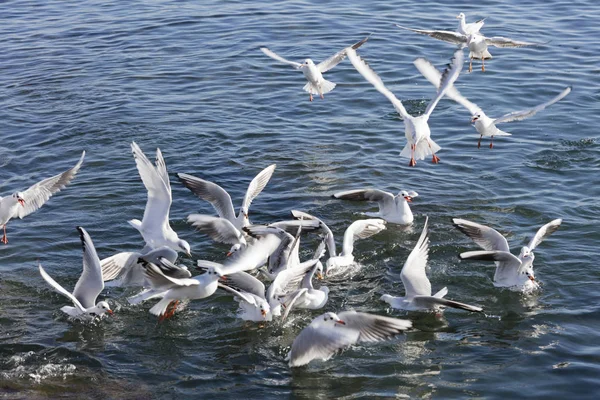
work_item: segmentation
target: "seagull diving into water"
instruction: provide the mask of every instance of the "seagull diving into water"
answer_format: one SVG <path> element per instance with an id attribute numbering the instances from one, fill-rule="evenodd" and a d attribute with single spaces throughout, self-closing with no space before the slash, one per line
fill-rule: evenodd
<path id="1" fill-rule="evenodd" d="M 368 39 L 368 37 L 347 48 L 343 49 L 321 63 L 315 64 L 309 57 L 302 63 L 295 62 L 287 60 L 281 57 L 265 47 L 261 49 L 266 55 L 276 60 L 290 65 L 296 69 L 301 70 L 308 82 L 303 88 L 309 95 L 310 102 L 313 100 L 313 95 L 319 95 L 323 100 L 324 94 L 331 91 L 335 88 L 336 84 L 330 81 L 324 79 L 322 74 L 330 70 L 344 60 L 348 49 L 357 49 L 365 43 Z"/>
<path id="2" fill-rule="evenodd" d="M 43 180 L 35 184 L 24 191 L 15 192 L 10 196 L 0 197 L 0 224 L 3 228 L 3 236 L 0 242 L 7 244 L 8 240 L 6 234 L 6 225 L 10 219 L 17 217 L 21 219 L 37 210 L 47 202 L 53 195 L 61 190 L 70 183 L 78 172 L 82 164 L 85 154 L 85 150 L 76 165 L 72 168 L 62 173 Z"/>

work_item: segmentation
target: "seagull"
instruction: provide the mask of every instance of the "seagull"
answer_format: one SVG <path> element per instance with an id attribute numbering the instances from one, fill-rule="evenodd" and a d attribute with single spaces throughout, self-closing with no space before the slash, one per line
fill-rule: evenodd
<path id="1" fill-rule="evenodd" d="M 190 245 L 187 241 L 179 239 L 178 234 L 169 226 L 169 213 L 172 202 L 172 196 L 170 183 L 165 163 L 160 149 L 156 149 L 156 167 L 151 163 L 136 143 L 132 142 L 131 147 L 139 174 L 148 192 L 148 198 L 142 222 L 135 218 L 127 222 L 139 231 L 146 242 L 146 246 L 142 252 L 144 253 L 150 250 L 165 246 L 177 251 L 181 251 L 191 257 Z"/>
<path id="2" fill-rule="evenodd" d="M 239 272 L 234 274 L 228 275 L 219 281 L 219 287 L 224 290 L 232 294 L 239 304 L 239 309 L 238 316 L 245 321 L 250 321 L 259 322 L 272 321 L 273 316 L 271 312 L 270 305 L 265 295 L 265 287 L 263 283 L 251 275 L 245 272 Z"/>
<path id="3" fill-rule="evenodd" d="M 299 244 L 300 228 L 295 237 L 285 230 L 276 226 L 268 225 L 252 225 L 243 228 L 244 232 L 255 238 L 274 236 L 279 240 L 280 244 L 276 250 L 269 256 L 266 274 L 269 279 L 274 279 L 282 271 L 286 269 L 300 264 L 299 253 Z"/>
<path id="4" fill-rule="evenodd" d="M 452 307 L 474 312 L 481 312 L 482 308 L 442 298 L 449 292 L 446 286 L 432 296 L 431 284 L 426 274 L 426 267 L 429 255 L 428 218 L 426 218 L 422 233 L 417 243 L 407 259 L 402 269 L 400 276 L 406 292 L 405 297 L 395 297 L 385 293 L 380 299 L 390 304 L 392 308 L 414 311 L 432 310 L 437 311 L 444 307 Z"/>
<path id="5" fill-rule="evenodd" d="M 61 311 L 72 317 L 87 319 L 93 319 L 96 317 L 100 317 L 106 313 L 113 315 L 113 312 L 106 301 L 101 301 L 96 304 L 97 298 L 104 288 L 104 284 L 99 260 L 93 243 L 87 232 L 81 227 L 77 227 L 79 232 L 83 250 L 83 271 L 76 285 L 72 294 L 65 289 L 46 273 L 40 263 L 39 267 L 39 271 L 44 280 L 55 290 L 71 300 L 75 307 L 67 306 L 62 307 Z"/>
<path id="6" fill-rule="evenodd" d="M 481 140 L 484 136 L 491 137 L 489 148 L 493 148 L 493 140 L 494 136 L 508 136 L 512 135 L 497 128 L 496 124 L 523 120 L 533 116 L 547 107 L 559 101 L 571 92 L 573 87 L 569 86 L 556 96 L 550 100 L 535 107 L 525 110 L 512 112 L 495 119 L 487 116 L 480 107 L 463 97 L 454 86 L 446 91 L 446 96 L 460 104 L 468 110 L 472 116 L 471 120 L 480 136 L 478 143 L 478 149 L 481 145 Z M 413 62 L 417 68 L 429 82 L 438 87 L 441 74 L 430 62 L 423 58 L 418 58 Z"/>
<path id="7" fill-rule="evenodd" d="M 137 252 L 122 252 L 101 260 L 101 265 L 103 274 L 103 278 L 107 286 L 123 287 L 128 286 L 145 286 L 144 270 L 145 271 L 144 263 L 150 262 L 162 269 L 164 273 L 172 277 L 179 278 L 188 278 L 192 276 L 187 268 L 173 265 L 177 258 L 177 252 L 169 247 L 163 246 L 144 254 Z"/>
<path id="8" fill-rule="evenodd" d="M 418 196 L 418 192 L 402 190 L 395 196 L 391 193 L 376 189 L 359 189 L 334 193 L 332 197 L 343 200 L 366 201 L 378 202 L 379 212 L 375 213 L 367 212 L 367 216 L 383 219 L 388 222 L 403 225 L 407 225 L 412 224 L 414 218 L 408 203 L 412 201 L 413 198 Z"/>
<path id="9" fill-rule="evenodd" d="M 410 31 L 429 36 L 436 39 L 450 43 L 468 47 L 470 51 L 469 55 L 470 61 L 469 68 L 469 72 L 472 72 L 472 59 L 482 59 L 482 71 L 485 71 L 484 60 L 493 58 L 488 50 L 488 46 L 503 47 L 508 47 L 513 48 L 517 47 L 538 46 L 543 45 L 540 43 L 518 41 L 499 36 L 490 37 L 486 37 L 476 32 L 472 32 L 468 34 L 457 32 L 438 30 L 422 30 L 404 27 L 400 25 L 395 25 L 399 28 Z"/>
<path id="10" fill-rule="evenodd" d="M 37 210 L 48 201 L 50 197 L 64 188 L 70 183 L 78 172 L 82 164 L 85 155 L 85 151 L 83 151 L 80 159 L 74 167 L 62 173 L 43 180 L 35 184 L 24 191 L 19 191 L 14 193 L 10 196 L 0 197 L 0 224 L 3 228 L 3 236 L 0 242 L 7 244 L 8 240 L 6 234 L 6 226 L 9 220 L 17 217 L 21 219 Z"/>
<path id="11" fill-rule="evenodd" d="M 296 219 L 301 219 L 305 221 L 310 220 L 318 222 L 318 228 L 321 232 L 322 237 L 326 244 L 329 257 L 334 257 L 337 255 L 334 236 L 330 228 L 320 219 L 312 215 L 302 211 L 296 210 L 291 210 L 292 216 Z"/>
<path id="12" fill-rule="evenodd" d="M 293 307 L 307 309 L 319 309 L 324 307 L 328 300 L 329 288 L 326 286 L 320 286 L 319 289 L 315 289 L 312 283 L 312 279 L 316 274 L 319 279 L 322 279 L 323 266 L 319 260 L 314 266 L 308 269 L 302 281 L 299 289 L 291 293 L 284 299 L 282 304 L 285 309 L 282 319 L 285 320 Z"/>
<path id="13" fill-rule="evenodd" d="M 339 350 L 361 342 L 377 342 L 389 339 L 412 327 L 411 321 L 352 311 L 345 311 L 340 313 L 328 312 L 316 318 L 306 327 L 296 337 L 286 358 L 291 368 L 305 365 L 315 359 L 328 360 Z"/>
<path id="14" fill-rule="evenodd" d="M 451 87 L 458 77 L 463 63 L 463 56 L 462 51 L 458 50 L 455 53 L 450 65 L 447 68 L 442 77 L 442 81 L 434 99 L 428 105 L 424 114 L 417 117 L 410 116 L 400 100 L 396 98 L 394 94 L 386 88 L 379 77 L 357 54 L 353 49 L 348 49 L 347 53 L 350 60 L 359 73 L 377 89 L 381 93 L 390 100 L 396 110 L 404 121 L 407 144 L 399 155 L 410 158 L 409 166 L 416 166 L 416 159 L 422 159 L 431 154 L 433 163 L 438 163 L 440 159 L 434 154 L 441 149 L 430 137 L 430 129 L 428 123 L 428 119 L 441 98 L 449 87 Z"/>
<path id="15" fill-rule="evenodd" d="M 494 278 L 494 287 L 507 287 L 519 291 L 531 291 L 539 287 L 534 275 L 533 268 L 534 255 L 533 250 L 547 237 L 558 229 L 562 223 L 562 219 L 555 219 L 540 228 L 527 246 L 523 246 L 518 257 L 511 254 L 506 238 L 494 229 L 483 225 L 462 219 L 454 218 L 453 224 L 486 251 L 472 251 L 461 253 L 458 257 L 465 259 L 495 261 L 496 267 Z"/>
<path id="16" fill-rule="evenodd" d="M 272 164 L 260 172 L 251 182 L 248 188 L 238 215 L 236 217 L 232 201 L 230 196 L 223 188 L 216 184 L 194 176 L 182 173 L 177 174 L 180 181 L 200 199 L 210 202 L 218 213 L 219 217 L 228 220 L 237 230 L 241 230 L 242 227 L 250 225 L 248 214 L 248 209 L 252 202 L 262 191 L 269 181 L 276 167 L 276 164 Z"/>
<path id="17" fill-rule="evenodd" d="M 308 82 L 303 88 L 309 95 L 309 100 L 313 102 L 313 95 L 318 95 L 324 100 L 324 94 L 330 92 L 335 88 L 336 84 L 330 81 L 324 79 L 322 74 L 328 71 L 337 65 L 346 58 L 348 48 L 357 49 L 365 43 L 369 37 L 368 37 L 347 48 L 343 49 L 321 63 L 316 64 L 309 58 L 305 59 L 304 63 L 300 63 L 287 60 L 278 55 L 265 47 L 261 47 L 261 51 L 268 56 L 276 60 L 292 66 L 296 69 L 302 71 Z"/>
<path id="18" fill-rule="evenodd" d="M 468 34 L 478 33 L 483 26 L 485 18 L 477 21 L 473 23 L 466 23 L 466 18 L 465 14 L 461 12 L 456 18 L 460 19 L 458 29 L 457 27 L 457 32 L 464 35 L 470 35 Z"/>
<path id="19" fill-rule="evenodd" d="M 368 238 L 378 233 L 386 228 L 386 221 L 379 219 L 365 219 L 353 222 L 346 230 L 344 234 L 342 252 L 337 256 L 329 258 L 326 263 L 326 274 L 330 275 L 333 270 L 350 266 L 354 263 L 353 246 L 355 240 Z"/>
<path id="20" fill-rule="evenodd" d="M 206 268 L 207 272 L 201 275 L 190 278 L 178 279 L 167 276 L 162 270 L 149 262 L 145 271 L 145 277 L 152 287 L 128 299 L 130 304 L 137 304 L 156 297 L 163 297 L 160 301 L 149 310 L 153 314 L 159 316 L 161 320 L 171 318 L 174 314 L 177 306 L 181 300 L 187 300 L 200 299 L 211 296 L 218 289 L 218 280 L 224 276 L 257 268 L 260 262 L 267 259 L 277 248 L 280 244 L 280 239 L 273 235 L 269 235 L 264 238 L 255 241 L 234 257 L 229 258 L 226 264 L 216 267 L 213 262 Z M 198 261 L 200 267 L 203 261 Z"/>

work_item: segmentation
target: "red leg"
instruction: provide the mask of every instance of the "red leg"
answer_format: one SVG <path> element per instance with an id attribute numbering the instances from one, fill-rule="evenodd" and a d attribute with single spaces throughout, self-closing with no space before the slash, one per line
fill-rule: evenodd
<path id="1" fill-rule="evenodd" d="M 321 100 L 322 99 L 324 99 L 324 97 L 322 93 L 320 95 Z"/>
<path id="2" fill-rule="evenodd" d="M 311 101 L 313 101 L 313 97 L 312 93 L 309 93 L 309 101 L 313 102 Z"/>
<path id="3" fill-rule="evenodd" d="M 433 156 L 432 159 L 432 163 L 436 163 L 435 164 L 439 163 L 440 159 L 440 158 L 435 155 L 436 154 L 432 152 Z M 431 151 L 431 145 L 429 141 L 428 140 L 428 144 Z"/>
<path id="4" fill-rule="evenodd" d="M 6 226 L 5 224 L 3 228 L 4 234 L 1 240 L 2 243 L 7 244 L 8 242 L 8 240 L 6 234 Z"/>
<path id="5" fill-rule="evenodd" d="M 472 62 L 473 58 L 471 56 L 470 61 L 468 72 L 471 73 L 472 71 Z"/>
<path id="6" fill-rule="evenodd" d="M 485 68 L 484 61 L 485 57 L 482 57 L 482 72 L 485 72 Z"/>
<path id="7" fill-rule="evenodd" d="M 414 158 L 414 151 L 416 147 L 417 146 L 413 144 L 412 146 L 411 144 L 411 158 L 409 164 L 409 166 L 414 167 L 416 164 L 416 162 Z"/>
<path id="8" fill-rule="evenodd" d="M 477 147 L 478 147 L 478 149 L 480 148 L 482 137 L 484 135 L 480 135 L 480 136 Z"/>
<path id="9" fill-rule="evenodd" d="M 491 136 L 491 139 L 489 147 L 491 150 L 493 147 L 493 136 Z"/>

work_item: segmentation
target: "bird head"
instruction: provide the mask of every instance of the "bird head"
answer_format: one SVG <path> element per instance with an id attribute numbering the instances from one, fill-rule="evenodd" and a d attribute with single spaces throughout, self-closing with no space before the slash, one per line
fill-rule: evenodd
<path id="1" fill-rule="evenodd" d="M 16 200 L 20 205 L 24 207 L 25 203 L 25 201 L 21 192 L 17 192 L 13 194 L 12 197 L 16 199 Z"/>

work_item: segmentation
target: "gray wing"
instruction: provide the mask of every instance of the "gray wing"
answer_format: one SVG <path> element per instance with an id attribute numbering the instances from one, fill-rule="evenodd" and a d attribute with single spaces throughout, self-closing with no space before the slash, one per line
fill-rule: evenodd
<path id="1" fill-rule="evenodd" d="M 199 285 L 199 281 L 192 278 L 175 278 L 165 275 L 161 269 L 156 265 L 152 263 L 146 263 L 145 268 L 144 275 L 150 283 L 152 288 L 156 291 L 165 291 L 172 288 Z"/>
<path id="2" fill-rule="evenodd" d="M 169 260 L 165 258 L 160 258 L 157 263 L 152 263 L 160 268 L 163 274 L 172 278 L 181 279 L 191 278 L 191 273 L 186 266 L 179 266 L 175 264 Z"/>
<path id="3" fill-rule="evenodd" d="M 541 43 L 534 43 L 530 42 L 518 41 L 503 37 L 497 36 L 492 37 L 484 37 L 485 42 L 490 45 L 497 47 L 508 47 L 512 48 L 516 47 L 539 46 L 544 45 Z"/>
<path id="4" fill-rule="evenodd" d="M 428 259 L 429 248 L 428 225 L 428 218 L 427 216 L 420 238 L 408 257 L 403 267 L 400 275 L 408 298 L 419 295 L 431 296 L 431 284 L 426 274 L 426 267 Z"/>
<path id="5" fill-rule="evenodd" d="M 255 304 L 256 303 L 253 297 L 243 291 L 237 289 L 229 286 L 225 284 L 219 282 L 218 287 L 228 292 L 234 296 L 239 298 L 246 302 L 251 304 Z"/>
<path id="6" fill-rule="evenodd" d="M 322 228 L 319 221 L 310 219 L 306 220 L 288 220 L 271 223 L 268 225 L 282 229 L 291 234 L 296 234 L 299 228 L 302 228 L 302 232 L 311 232 Z"/>
<path id="7" fill-rule="evenodd" d="M 81 312 L 85 312 L 85 308 L 81 304 L 78 299 L 66 290 L 51 277 L 50 277 L 39 263 L 39 271 L 44 280 L 56 291 L 71 300 L 77 309 Z"/>
<path id="8" fill-rule="evenodd" d="M 431 83 L 439 90 L 442 74 L 429 61 L 424 58 L 418 58 L 413 61 L 415 66 L 427 80 Z M 445 92 L 446 96 L 463 106 L 469 111 L 471 115 L 476 115 L 481 109 L 475 104 L 471 102 L 461 95 L 457 89 L 452 84 Z"/>
<path id="9" fill-rule="evenodd" d="M 459 75 L 463 65 L 464 57 L 462 49 L 456 50 L 452 59 L 442 74 L 437 93 L 433 100 L 428 105 L 424 114 L 425 115 L 430 116 L 437 104 L 447 91 L 450 88 L 452 88 Z"/>
<path id="10" fill-rule="evenodd" d="M 25 202 L 23 207 L 18 207 L 16 213 L 16 217 L 23 218 L 37 210 L 53 196 L 53 195 L 61 190 L 70 183 L 78 172 L 85 156 L 85 150 L 82 154 L 76 165 L 72 168 L 62 173 L 41 181 L 32 186 L 22 193 Z"/>
<path id="11" fill-rule="evenodd" d="M 345 322 L 344 328 L 356 331 L 359 333 L 357 342 L 376 342 L 386 340 L 399 334 L 412 327 L 412 321 L 387 317 L 352 311 L 346 311 L 337 314 L 340 319 Z"/>
<path id="12" fill-rule="evenodd" d="M 228 286 L 232 287 L 241 291 L 251 293 L 261 298 L 265 299 L 265 287 L 263 283 L 251 275 L 245 272 L 237 272 L 239 273 L 229 274 L 220 279 L 220 282 Z"/>
<path id="13" fill-rule="evenodd" d="M 530 109 L 519 111 L 509 113 L 499 118 L 495 119 L 494 123 L 497 124 L 506 122 L 519 121 L 523 120 L 530 117 L 543 110 L 547 107 L 559 101 L 571 92 L 572 88 L 570 86 L 565 89 L 558 95 L 552 99 L 544 103 Z"/>
<path id="14" fill-rule="evenodd" d="M 562 222 L 562 219 L 556 219 L 551 221 L 540 228 L 535 235 L 531 240 L 528 245 L 529 249 L 532 251 L 546 238 L 551 234 L 555 232 L 560 226 Z"/>
<path id="15" fill-rule="evenodd" d="M 473 240 L 477 244 L 485 250 L 493 251 L 494 250 L 506 252 L 511 252 L 507 241 L 505 237 L 495 230 L 489 227 L 463 219 L 455 218 L 453 220 L 454 226 Z"/>
<path id="16" fill-rule="evenodd" d="M 297 300 L 309 290 L 306 288 L 302 288 L 288 295 L 282 304 L 283 305 L 285 309 L 284 313 L 281 318 L 283 322 L 287 317 L 288 316 Z"/>
<path id="17" fill-rule="evenodd" d="M 140 177 L 147 190 L 147 201 L 142 222 L 143 230 L 153 232 L 160 232 L 169 227 L 169 213 L 172 201 L 170 185 L 165 179 L 166 169 L 163 171 L 164 163 L 160 152 L 157 148 L 157 166 L 154 166 L 134 141 L 131 145 L 133 154 Z"/>
<path id="18" fill-rule="evenodd" d="M 391 193 L 376 189 L 358 189 L 354 190 L 351 190 L 339 192 L 332 195 L 332 197 L 343 200 L 360 201 L 369 201 L 378 203 L 380 213 L 385 213 L 386 209 L 395 209 L 395 198 Z"/>
<path id="19" fill-rule="evenodd" d="M 104 284 L 100 262 L 93 243 L 87 232 L 81 227 L 77 227 L 79 232 L 83 250 L 83 271 L 81 276 L 77 283 L 73 292 L 73 296 L 78 299 L 82 306 L 87 309 L 95 306 L 97 298 L 104 288 Z"/>
<path id="20" fill-rule="evenodd" d="M 266 168 L 261 171 L 250 183 L 242 203 L 242 208 L 247 211 L 249 207 L 252 202 L 262 191 L 269 181 L 276 167 L 276 164 L 272 164 Z"/>
<path id="21" fill-rule="evenodd" d="M 482 312 L 483 310 L 481 307 L 469 305 L 467 304 L 447 299 L 430 296 L 416 296 L 412 299 L 415 305 L 422 308 L 433 309 L 437 306 L 451 307 L 454 308 L 461 309 L 472 312 Z"/>
<path id="22" fill-rule="evenodd" d="M 207 235 L 214 240 L 218 242 L 232 244 L 240 243 L 245 244 L 245 239 L 241 231 L 238 230 L 228 219 L 206 215 L 196 214 L 190 214 L 188 217 L 187 222 L 192 224 L 197 230 Z"/>
<path id="23" fill-rule="evenodd" d="M 318 64 L 317 67 L 321 73 L 324 73 L 331 69 L 337 65 L 346 58 L 347 54 L 347 47 L 332 56 Z M 369 36 L 349 47 L 355 50 L 361 46 L 368 40 L 370 36 Z"/>
<path id="24" fill-rule="evenodd" d="M 278 55 L 267 48 L 265 47 L 260 48 L 260 49 L 263 53 L 272 58 L 276 60 L 292 66 L 293 67 L 297 69 L 301 68 L 302 64 L 297 62 L 290 61 Z"/>
<path id="25" fill-rule="evenodd" d="M 347 48 L 347 54 L 351 62 L 357 71 L 382 94 L 390 101 L 402 119 L 411 118 L 401 102 L 390 90 L 386 88 L 382 80 L 352 48 Z"/>
<path id="26" fill-rule="evenodd" d="M 507 279 L 511 279 L 516 274 L 522 263 L 520 259 L 509 252 L 503 251 L 470 251 L 459 254 L 459 258 L 467 260 L 471 260 L 496 261 L 496 270 L 494 278 L 495 281 L 501 281 Z"/>
<path id="27" fill-rule="evenodd" d="M 114 255 L 101 260 L 100 262 L 102 271 L 103 281 L 110 281 L 116 279 L 122 272 L 130 269 L 132 265 L 137 264 L 137 261 L 141 254 L 136 252 L 122 252 Z"/>
<path id="28" fill-rule="evenodd" d="M 406 27 L 396 24 L 397 27 L 402 29 L 429 36 L 433 38 L 454 44 L 460 44 L 467 43 L 467 36 L 461 34 L 457 32 L 438 30 L 422 30 L 414 29 Z"/>
<path id="29" fill-rule="evenodd" d="M 357 342 L 357 336 L 356 332 L 343 328 L 343 326 L 329 327 L 319 326 L 314 323 L 324 316 L 319 316 L 298 334 L 293 343 L 290 351 L 288 357 L 290 367 L 295 367 L 304 365 L 315 359 L 327 360 L 339 350 L 349 346 Z"/>
<path id="30" fill-rule="evenodd" d="M 236 219 L 235 213 L 230 195 L 221 187 L 216 184 L 197 177 L 182 173 L 178 173 L 177 175 L 182 184 L 194 193 L 198 197 L 203 200 L 210 202 L 220 217 L 228 220 L 232 222 Z"/>
<path id="31" fill-rule="evenodd" d="M 268 301 L 282 296 L 286 296 L 290 293 L 301 288 L 301 285 L 307 273 L 309 273 L 314 267 L 313 263 L 308 265 L 301 265 L 283 270 L 279 273 L 269 287 L 267 291 L 266 297 Z"/>

